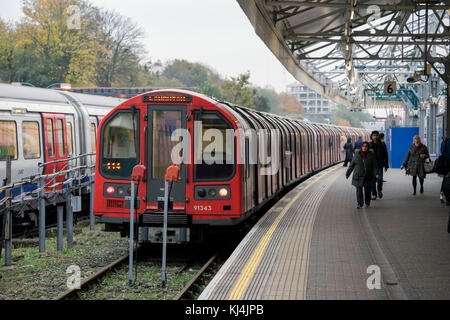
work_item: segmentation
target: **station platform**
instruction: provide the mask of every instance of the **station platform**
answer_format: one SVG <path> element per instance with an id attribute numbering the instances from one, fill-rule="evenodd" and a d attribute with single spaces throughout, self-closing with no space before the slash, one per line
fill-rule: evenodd
<path id="1" fill-rule="evenodd" d="M 322 171 L 299 185 L 286 195 L 269 210 L 246 236 L 199 297 L 200 300 L 251 300 L 356 299 L 450 299 L 450 235 L 447 231 L 449 208 L 439 202 L 439 192 L 442 179 L 435 174 L 428 175 L 424 185 L 425 193 L 413 196 L 411 178 L 398 169 L 389 169 L 384 176 L 383 198 L 372 202 L 369 208 L 357 209 L 355 188 L 351 184 L 351 178 L 345 179 L 346 169 L 341 164 Z M 377 278 L 380 284 L 377 289 Z"/>

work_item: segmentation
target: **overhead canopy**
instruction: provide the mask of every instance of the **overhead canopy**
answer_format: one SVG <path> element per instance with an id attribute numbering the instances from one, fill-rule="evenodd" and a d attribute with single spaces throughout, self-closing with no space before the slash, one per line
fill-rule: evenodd
<path id="1" fill-rule="evenodd" d="M 406 83 L 406 78 L 420 69 L 425 70 L 425 60 L 436 73 L 445 79 L 444 63 L 449 56 L 449 17 L 450 1 L 418 0 L 308 0 L 277 1 L 273 0 L 237 0 L 254 27 L 257 34 L 292 75 L 299 81 L 316 92 L 340 104 L 351 106 L 358 102 L 367 90 L 376 90 L 387 79 L 395 80 L 399 83 Z"/>

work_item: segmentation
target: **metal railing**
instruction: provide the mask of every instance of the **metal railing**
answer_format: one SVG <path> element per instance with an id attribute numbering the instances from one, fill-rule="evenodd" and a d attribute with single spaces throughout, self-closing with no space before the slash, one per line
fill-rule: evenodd
<path id="1" fill-rule="evenodd" d="M 67 243 L 70 248 L 73 244 L 73 211 L 77 212 L 81 211 L 81 197 L 89 187 L 90 199 L 90 229 L 94 231 L 95 223 L 93 212 L 95 166 L 95 153 L 89 153 L 65 159 L 52 161 L 38 164 L 37 174 L 32 176 L 27 177 L 18 182 L 11 183 L 7 180 L 7 185 L 0 187 L 0 191 L 4 196 L 0 201 L 0 210 L 2 233 L 3 237 L 0 240 L 5 242 L 5 265 L 11 265 L 12 223 L 12 218 L 13 214 L 19 215 L 23 218 L 25 210 L 39 210 L 39 252 L 45 252 L 45 225 L 46 207 L 49 205 L 57 205 L 57 209 L 58 229 L 62 227 L 62 218 L 63 206 L 66 206 Z M 62 250 L 62 230 L 58 230 L 58 246 L 58 250 Z M 41 173 L 48 165 L 53 165 L 53 172 L 48 174 Z M 57 170 L 55 165 L 62 162 L 66 164 L 61 169 Z M 13 190 L 17 190 L 17 188 L 21 188 L 19 194 L 13 197 Z M 25 192 L 23 187 L 32 185 L 31 190 Z M 11 168 L 11 165 L 7 166 L 7 170 Z M 7 172 L 7 177 L 12 175 Z"/>

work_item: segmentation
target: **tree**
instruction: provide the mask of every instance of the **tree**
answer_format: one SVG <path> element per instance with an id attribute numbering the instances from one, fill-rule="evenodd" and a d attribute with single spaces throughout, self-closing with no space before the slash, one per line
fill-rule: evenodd
<path id="1" fill-rule="evenodd" d="M 110 87 L 114 85 L 126 85 L 133 86 L 141 84 L 144 80 L 142 74 L 144 67 L 140 65 L 142 57 L 145 53 L 143 44 L 144 32 L 138 25 L 129 18 L 123 16 L 112 10 L 98 10 L 99 30 L 97 37 L 98 44 L 97 48 L 96 81 L 97 85 L 106 87 Z"/>
<path id="2" fill-rule="evenodd" d="M 14 58 L 17 53 L 17 33 L 10 24 L 6 23 L 0 19 L 0 80 L 8 82 L 14 82 L 14 71 L 17 67 L 17 62 L 15 58 Z"/>
<path id="3" fill-rule="evenodd" d="M 279 96 L 278 94 L 274 89 L 256 87 L 255 89 L 254 87 L 254 95 L 265 101 L 266 102 L 269 109 L 267 110 L 263 110 L 264 106 L 258 106 L 258 102 L 256 101 L 255 100 L 256 109 L 263 111 L 270 112 L 278 114 L 282 114 L 283 113 L 279 108 Z"/>
<path id="4" fill-rule="evenodd" d="M 304 113 L 304 109 L 301 103 L 294 98 L 294 97 L 287 94 L 281 94 L 279 97 L 279 107 L 284 113 L 285 114 L 295 114 Z"/>
<path id="5" fill-rule="evenodd" d="M 33 67 L 45 76 L 37 79 L 33 79 L 35 84 L 43 86 L 56 82 L 70 82 L 74 84 L 92 84 L 92 78 L 95 71 L 95 57 L 92 53 L 95 49 L 94 33 L 93 26 L 95 22 L 90 15 L 92 8 L 89 3 L 83 0 L 23 0 L 24 22 L 18 27 L 23 36 L 23 47 L 27 54 L 31 54 Z M 68 7 L 75 4 L 80 8 L 81 20 L 80 29 L 68 27 Z"/>
<path id="6" fill-rule="evenodd" d="M 332 122 L 334 124 L 339 125 L 340 121 L 344 120 L 350 124 L 350 126 L 359 128 L 363 126 L 361 122 L 373 122 L 374 120 L 372 116 L 366 112 L 352 112 L 345 107 L 343 106 L 338 106 L 334 114 L 333 113 Z"/>
<path id="7" fill-rule="evenodd" d="M 253 97 L 253 90 L 249 86 L 250 72 L 240 74 L 237 78 L 231 77 L 231 79 L 224 81 L 221 87 L 224 95 L 227 100 L 233 103 L 250 108 L 255 108 Z"/>
<path id="8" fill-rule="evenodd" d="M 351 127 L 351 124 L 346 120 L 341 118 L 337 120 L 337 125 L 342 126 Z"/>
<path id="9" fill-rule="evenodd" d="M 270 112 L 270 107 L 267 98 L 263 96 L 257 95 L 256 90 L 257 89 L 253 89 L 254 101 L 255 109 L 261 111 L 266 112 Z"/>

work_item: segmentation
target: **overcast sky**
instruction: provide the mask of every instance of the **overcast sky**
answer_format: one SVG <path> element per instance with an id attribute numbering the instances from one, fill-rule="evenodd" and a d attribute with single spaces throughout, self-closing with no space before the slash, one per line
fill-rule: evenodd
<path id="1" fill-rule="evenodd" d="M 159 59 L 164 63 L 171 59 L 185 59 L 192 62 L 200 62 L 214 69 L 224 77 L 236 76 L 249 70 L 251 75 L 250 81 L 254 84 L 263 87 L 269 86 L 280 92 L 286 90 L 286 85 L 295 81 L 259 38 L 236 0 L 90 0 L 94 5 L 115 10 L 135 20 L 144 30 L 146 34 L 145 44 L 149 55 L 153 62 Z M 0 18 L 16 21 L 22 17 L 21 0 L 0 0 Z"/>

